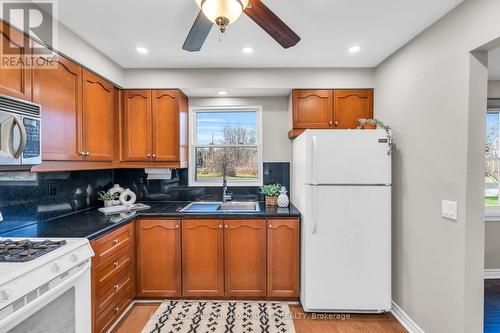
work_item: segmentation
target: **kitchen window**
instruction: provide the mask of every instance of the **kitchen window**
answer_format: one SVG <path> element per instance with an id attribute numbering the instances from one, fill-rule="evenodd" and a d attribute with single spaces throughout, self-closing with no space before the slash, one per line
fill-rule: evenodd
<path id="1" fill-rule="evenodd" d="M 488 111 L 486 115 L 486 129 L 485 134 L 486 138 L 485 161 L 485 189 L 484 193 L 485 213 L 487 219 L 500 220 L 499 183 L 500 151 L 499 152 L 500 132 L 500 100 L 494 99 L 488 99 Z"/>
<path id="2" fill-rule="evenodd" d="M 190 163 L 189 184 L 193 186 L 221 186 L 223 165 L 226 164 L 226 175 L 229 186 L 262 186 L 262 156 L 261 107 L 211 107 L 209 108 L 192 108 L 190 112 L 190 126 L 191 130 L 190 143 Z"/>

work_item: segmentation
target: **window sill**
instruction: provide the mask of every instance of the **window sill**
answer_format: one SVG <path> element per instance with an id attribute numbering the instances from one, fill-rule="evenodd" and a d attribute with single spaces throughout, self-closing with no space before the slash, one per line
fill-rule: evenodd
<path id="1" fill-rule="evenodd" d="M 486 215 L 484 219 L 485 222 L 500 222 L 500 216 L 496 215 Z"/>
<path id="2" fill-rule="evenodd" d="M 255 187 L 262 186 L 263 184 L 262 180 L 258 181 L 228 181 L 227 184 L 228 187 Z M 200 182 L 196 181 L 198 182 L 192 182 L 188 183 L 189 188 L 190 187 L 222 187 L 222 181 L 214 181 Z"/>

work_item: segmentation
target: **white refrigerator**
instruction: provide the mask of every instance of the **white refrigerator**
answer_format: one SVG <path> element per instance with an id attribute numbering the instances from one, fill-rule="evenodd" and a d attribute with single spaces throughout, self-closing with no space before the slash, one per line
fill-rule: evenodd
<path id="1" fill-rule="evenodd" d="M 292 191 L 292 201 L 302 214 L 301 229 L 301 288 L 300 299 L 305 311 L 312 312 L 359 312 L 364 313 L 389 311 L 391 306 L 391 140 L 386 130 L 307 130 L 293 141 Z"/>

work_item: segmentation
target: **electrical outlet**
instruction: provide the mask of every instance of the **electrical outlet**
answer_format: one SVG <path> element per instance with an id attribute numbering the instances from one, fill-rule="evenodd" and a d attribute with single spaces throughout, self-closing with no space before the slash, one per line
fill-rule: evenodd
<path id="1" fill-rule="evenodd" d="M 442 200 L 442 217 L 455 221 L 459 220 L 458 219 L 457 213 L 458 209 L 458 205 L 457 202 L 452 201 Z"/>

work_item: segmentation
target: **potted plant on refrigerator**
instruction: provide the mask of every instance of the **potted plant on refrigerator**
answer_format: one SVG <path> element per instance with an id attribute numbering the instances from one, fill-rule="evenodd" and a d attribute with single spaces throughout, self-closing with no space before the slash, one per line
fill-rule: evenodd
<path id="1" fill-rule="evenodd" d="M 281 186 L 280 184 L 267 184 L 269 185 L 264 185 L 260 187 L 260 191 L 265 197 L 266 206 L 276 206 L 277 204 L 277 199 L 280 194 Z"/>
<path id="2" fill-rule="evenodd" d="M 387 131 L 391 128 L 381 121 L 377 119 L 358 119 L 358 123 L 359 123 L 358 129 L 383 129 Z"/>

